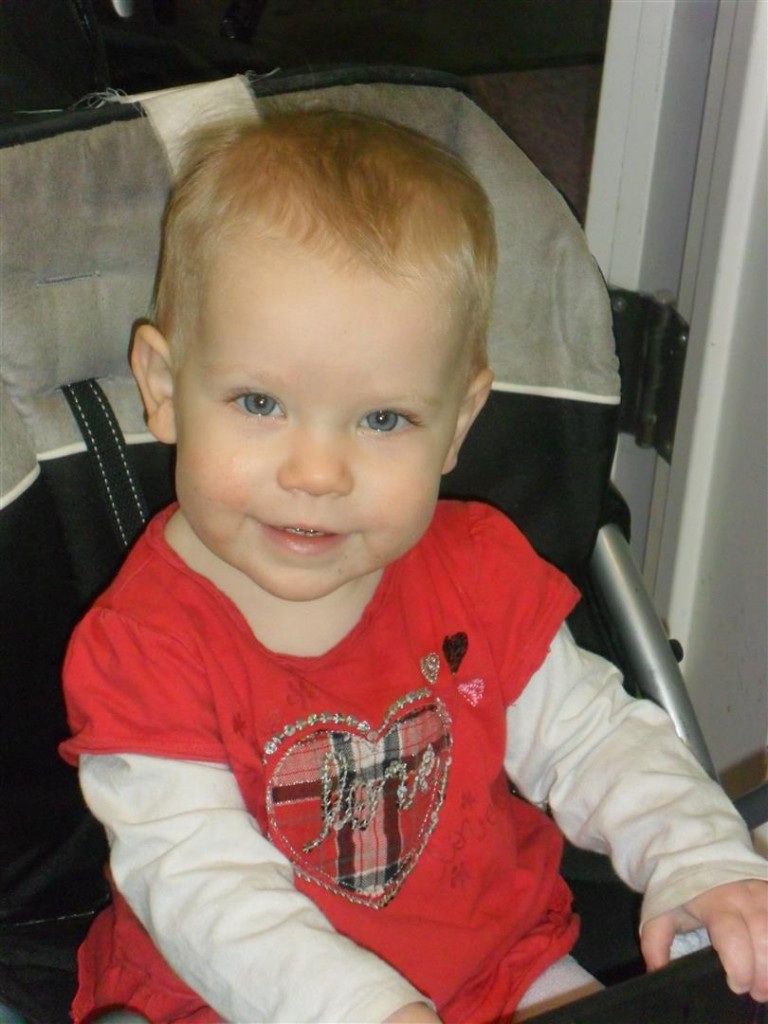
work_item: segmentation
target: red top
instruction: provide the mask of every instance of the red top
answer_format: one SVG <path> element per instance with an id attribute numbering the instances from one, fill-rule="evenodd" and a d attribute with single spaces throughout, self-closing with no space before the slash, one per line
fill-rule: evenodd
<path id="1" fill-rule="evenodd" d="M 434 1001 L 444 1021 L 494 1020 L 510 1012 L 535 976 L 570 949 L 578 931 L 567 888 L 558 875 L 562 838 L 546 816 L 510 794 L 504 770 L 505 714 L 546 656 L 550 642 L 578 597 L 570 582 L 537 556 L 507 518 L 482 504 L 441 502 L 423 540 L 387 571 L 359 624 L 323 657 L 278 656 L 259 644 L 236 607 L 211 584 L 184 565 L 162 538 L 170 508 L 154 519 L 113 583 L 76 630 L 67 658 L 65 686 L 73 738 L 61 746 L 64 757 L 73 763 L 79 754 L 131 753 L 229 764 L 261 830 L 295 865 L 296 885 L 320 907 L 337 930 L 380 955 Z M 123 900 L 118 898 L 90 933 L 81 955 L 81 988 L 76 1013 L 124 1001 L 156 1020 L 213 1021 L 219 1018 L 173 974 Z"/>

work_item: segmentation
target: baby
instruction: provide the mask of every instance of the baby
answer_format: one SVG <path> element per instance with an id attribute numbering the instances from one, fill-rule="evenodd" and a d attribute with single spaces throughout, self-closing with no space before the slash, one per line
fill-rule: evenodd
<path id="1" fill-rule="evenodd" d="M 657 707 L 627 696 L 613 667 L 576 647 L 563 622 L 579 597 L 567 579 L 537 556 L 507 518 L 483 504 L 437 501 L 440 477 L 449 470 L 492 385 L 484 345 L 496 264 L 492 212 L 481 188 L 458 160 L 412 131 L 357 115 L 329 112 L 289 113 L 213 128 L 194 143 L 167 210 L 154 320 L 136 330 L 131 360 L 153 436 L 176 447 L 176 503 L 153 520 L 115 580 L 74 633 L 64 673 L 73 736 L 62 753 L 79 767 L 85 798 L 108 832 L 115 903 L 97 919 L 82 949 L 75 1021 L 111 1004 L 129 1005 L 154 1021 L 492 1021 L 533 1012 L 541 998 L 573 998 L 595 984 L 568 955 L 578 932 L 568 889 L 558 874 L 562 832 L 535 804 L 548 804 L 561 830 L 580 845 L 610 852 L 619 875 L 645 895 L 641 944 L 651 969 L 666 963 L 674 933 L 706 925 L 734 990 L 768 998 L 768 919 L 764 862 L 752 851 L 745 828 L 717 786 L 704 776 Z"/>

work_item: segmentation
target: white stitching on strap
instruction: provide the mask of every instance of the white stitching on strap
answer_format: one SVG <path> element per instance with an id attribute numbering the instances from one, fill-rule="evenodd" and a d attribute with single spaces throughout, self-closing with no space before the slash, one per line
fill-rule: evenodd
<path id="1" fill-rule="evenodd" d="M 70 394 L 77 406 L 90 439 L 92 446 L 107 493 L 121 537 L 125 546 L 128 546 L 128 540 L 120 520 L 119 512 L 110 487 L 110 482 L 104 466 L 101 454 L 98 449 L 95 438 L 84 414 L 78 395 L 75 390 L 70 390 Z"/>
<path id="2" fill-rule="evenodd" d="M 140 519 L 144 521 L 145 517 L 140 497 L 136 489 L 131 471 L 125 456 L 122 439 L 115 430 L 114 424 L 108 410 L 105 406 L 102 394 L 92 379 L 87 382 L 91 391 L 98 401 L 115 440 L 120 457 Z"/>

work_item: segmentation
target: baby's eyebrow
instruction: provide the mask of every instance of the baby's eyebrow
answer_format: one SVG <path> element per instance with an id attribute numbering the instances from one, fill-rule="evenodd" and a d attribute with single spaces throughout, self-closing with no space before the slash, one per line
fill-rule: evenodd
<path id="1" fill-rule="evenodd" d="M 435 393 L 426 393 L 414 391 L 406 392 L 393 390 L 388 392 L 384 390 L 361 394 L 360 400 L 363 405 L 372 410 L 399 409 L 417 407 L 432 410 L 439 408 L 443 400 L 442 395 Z"/>
<path id="2" fill-rule="evenodd" d="M 211 355 L 201 355 L 198 359 L 199 365 L 204 369 L 214 372 L 224 372 L 236 374 L 253 373 L 253 367 L 245 363 L 236 363 L 229 360 L 220 360 Z"/>
<path id="3" fill-rule="evenodd" d="M 264 387 L 268 382 L 270 386 L 278 386 L 283 382 L 280 377 L 271 372 L 263 371 L 259 368 L 243 364 L 236 364 L 218 361 L 216 359 L 202 357 L 199 362 L 200 369 L 208 375 L 229 379 L 240 384 L 246 384 L 250 382 Z"/>
<path id="4" fill-rule="evenodd" d="M 417 406 L 426 408 L 430 410 L 435 410 L 439 408 L 443 400 L 441 396 L 437 395 L 430 395 L 415 394 L 404 396 L 400 399 L 383 403 L 383 407 L 388 408 L 389 406 L 402 407 Z"/>

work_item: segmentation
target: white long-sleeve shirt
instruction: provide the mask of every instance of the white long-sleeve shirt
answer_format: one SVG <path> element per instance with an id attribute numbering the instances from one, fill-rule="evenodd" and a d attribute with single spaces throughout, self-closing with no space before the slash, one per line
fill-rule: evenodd
<path id="1" fill-rule="evenodd" d="M 174 970 L 228 1021 L 381 1021 L 401 1006 L 425 998 L 387 964 L 336 932 L 317 907 L 294 887 L 291 863 L 264 837 L 245 807 L 234 777 L 226 766 L 126 754 L 81 757 L 81 783 L 89 806 L 107 828 L 115 883 Z M 679 906 L 703 891 L 733 880 L 766 877 L 766 863 L 752 850 L 747 829 L 718 785 L 710 780 L 677 737 L 666 714 L 650 702 L 631 699 L 622 688 L 619 673 L 607 662 L 578 648 L 564 626 L 554 640 L 548 657 L 507 714 L 506 771 L 520 792 L 531 801 L 548 805 L 564 834 L 578 846 L 608 853 L 620 878 L 644 894 L 642 921 Z"/>

